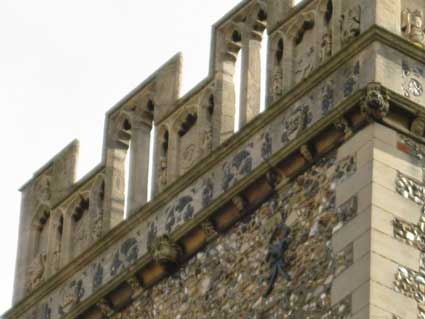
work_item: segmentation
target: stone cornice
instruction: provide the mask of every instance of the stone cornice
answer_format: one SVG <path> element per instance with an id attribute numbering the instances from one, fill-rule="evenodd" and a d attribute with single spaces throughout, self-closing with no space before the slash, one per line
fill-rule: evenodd
<path id="1" fill-rule="evenodd" d="M 141 208 L 139 212 L 117 226 L 80 256 L 47 281 L 35 291 L 17 304 L 5 314 L 5 318 L 16 318 L 27 310 L 33 305 L 38 303 L 53 290 L 104 251 L 119 239 L 127 234 L 139 224 L 153 214 L 203 174 L 234 151 L 236 147 L 243 144 L 256 133 L 303 96 L 319 83 L 357 54 L 374 42 L 383 43 L 421 62 L 425 62 L 424 51 L 405 40 L 379 27 L 375 26 L 361 36 L 351 45 L 350 50 L 344 50 L 336 55 L 326 64 L 321 67 L 311 76 L 293 89 L 285 96 L 275 103 L 264 113 L 260 115 L 222 145 L 208 158 L 199 163 L 192 169 L 160 194 L 151 202 Z M 213 201 L 207 208 L 194 219 L 172 234 L 172 239 L 177 239 L 201 222 L 214 211 L 240 192 L 270 169 L 270 166 L 274 166 L 296 150 L 298 146 L 306 143 L 344 114 L 355 106 L 364 94 L 364 89 L 352 95 L 338 106 L 328 115 L 313 125 L 302 135 L 286 145 L 286 146 L 239 183 Z M 66 318 L 75 318 L 76 314 L 100 296 L 114 288 L 128 276 L 151 261 L 146 255 L 141 258 L 126 272 L 115 278 L 75 308 L 72 312 L 68 314 Z M 389 92 L 391 102 L 412 114 L 419 112 L 423 107 L 393 92 Z"/>

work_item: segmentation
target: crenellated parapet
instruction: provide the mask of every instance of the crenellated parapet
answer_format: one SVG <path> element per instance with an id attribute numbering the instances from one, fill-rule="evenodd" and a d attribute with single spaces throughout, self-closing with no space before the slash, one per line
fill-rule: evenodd
<path id="1" fill-rule="evenodd" d="M 42 168 L 34 174 L 34 177 L 21 188 L 22 198 L 19 235 L 19 251 L 17 259 L 15 287 L 14 292 L 14 300 L 19 300 L 26 294 L 36 288 L 45 281 L 48 276 L 49 267 L 52 257 L 52 253 L 48 248 L 51 241 L 51 229 L 54 222 L 54 215 L 53 210 L 59 201 L 71 191 L 76 179 L 76 168 L 79 146 L 78 142 L 74 141 L 65 148 L 53 158 Z"/>
<path id="2" fill-rule="evenodd" d="M 369 143 L 362 134 L 378 134 L 384 124 L 391 133 L 391 148 L 420 150 L 419 146 L 405 145 L 398 140 L 399 132 L 421 143 L 425 137 L 425 70 L 423 13 L 425 3 L 412 0 L 305 0 L 296 5 L 290 0 L 245 0 L 213 26 L 209 75 L 184 96 L 180 96 L 182 57 L 174 56 L 106 114 L 102 162 L 79 181 L 74 180 L 78 146 L 75 142 L 55 157 L 22 188 L 22 205 L 15 301 L 19 302 L 5 318 L 125 318 L 119 312 L 178 268 L 204 247 L 223 235 L 236 223 L 255 213 L 263 203 L 288 191 L 301 185 L 312 193 L 316 182 L 326 186 L 313 202 L 318 205 L 322 197 L 329 200 L 328 212 L 310 207 L 321 221 L 310 219 L 309 234 L 297 239 L 317 235 L 323 225 L 328 227 L 318 246 L 330 248 L 325 241 L 336 234 L 353 217 L 350 212 L 367 200 L 348 197 L 349 189 L 335 188 L 359 172 L 359 178 L 365 175 L 359 163 L 365 159 L 352 150 L 351 146 L 360 152 L 360 142 Z M 336 314 L 339 304 L 344 305 L 344 316 L 356 306 L 348 301 L 356 290 L 349 283 L 344 285 L 332 277 L 323 313 Z M 261 70 L 261 46 L 268 35 L 267 70 Z M 343 247 L 336 239 L 333 244 L 342 255 L 352 255 L 352 243 Z M 241 58 L 241 86 L 235 87 L 236 61 Z M 261 91 L 266 91 L 266 111 L 260 115 Z M 290 251 L 300 268 L 304 259 L 298 252 Z M 235 110 L 239 112 L 239 132 L 235 133 Z M 300 215 L 289 214 L 294 222 L 309 210 L 300 209 Z M 349 212 L 347 219 L 339 220 L 339 211 Z M 269 232 L 273 219 L 259 233 Z M 267 78 L 267 86 L 261 87 L 262 75 Z M 287 197 L 289 207 L 298 199 Z M 337 294 L 341 286 L 345 287 L 344 294 Z M 134 318 L 144 310 L 135 309 Z M 303 174 L 311 171 L 308 181 Z M 237 93 L 241 104 L 235 105 Z M 281 223 L 286 213 L 278 218 Z M 271 292 L 275 283 L 270 281 Z"/>

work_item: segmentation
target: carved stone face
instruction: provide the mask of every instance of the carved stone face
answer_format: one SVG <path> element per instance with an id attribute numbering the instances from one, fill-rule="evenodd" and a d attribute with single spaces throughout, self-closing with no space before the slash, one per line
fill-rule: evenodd
<path id="1" fill-rule="evenodd" d="M 423 23 L 423 13 L 420 11 L 418 10 L 414 12 L 412 18 L 412 25 L 413 27 L 418 29 L 422 31 Z"/>

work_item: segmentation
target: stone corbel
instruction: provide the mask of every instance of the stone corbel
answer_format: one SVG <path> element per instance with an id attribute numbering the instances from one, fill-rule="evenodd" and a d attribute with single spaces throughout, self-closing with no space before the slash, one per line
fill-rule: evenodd
<path id="1" fill-rule="evenodd" d="M 280 186 L 286 183 L 288 179 L 277 169 L 275 168 L 271 168 L 266 174 L 266 179 L 268 184 L 271 188 L 275 190 L 279 188 L 280 188 Z"/>
<path id="2" fill-rule="evenodd" d="M 225 59 L 231 61 L 236 62 L 238 53 L 241 50 L 242 46 L 242 38 L 244 27 L 243 23 L 238 23 L 234 22 L 231 24 L 232 28 L 225 31 L 223 32 L 228 32 L 228 33 L 225 37 L 225 45 L 226 51 L 224 52 L 225 54 Z"/>
<path id="3" fill-rule="evenodd" d="M 133 128 L 147 128 L 150 130 L 152 127 L 153 115 L 150 113 L 144 110 L 140 107 L 137 107 L 129 113 L 129 119 Z"/>
<path id="4" fill-rule="evenodd" d="M 127 279 L 127 283 L 130 287 L 132 291 L 132 298 L 135 299 L 142 294 L 143 290 L 143 287 L 140 281 L 136 276 L 133 276 Z"/>
<path id="5" fill-rule="evenodd" d="M 365 97 L 361 100 L 360 104 L 360 108 L 362 113 L 369 121 L 378 120 L 382 120 L 389 113 L 390 107 L 390 99 L 387 90 L 379 83 L 373 82 L 368 84 Z"/>
<path id="6" fill-rule="evenodd" d="M 242 195 L 238 195 L 232 198 L 232 202 L 236 207 L 239 211 L 240 214 L 244 214 L 249 205 L 249 203 L 247 199 Z"/>
<path id="7" fill-rule="evenodd" d="M 213 239 L 218 235 L 218 233 L 215 228 L 212 222 L 208 220 L 206 221 L 204 221 L 200 226 L 201 229 L 204 234 L 205 237 L 207 242 L 209 242 Z"/>
<path id="8" fill-rule="evenodd" d="M 301 146 L 299 152 L 300 150 L 300 153 L 306 161 L 310 163 L 313 162 L 314 158 L 313 153 L 312 153 L 308 144 L 305 144 Z"/>
<path id="9" fill-rule="evenodd" d="M 353 136 L 353 130 L 350 124 L 347 120 L 346 118 L 342 117 L 340 118 L 338 118 L 334 123 L 335 128 L 338 130 L 343 132 L 344 134 L 344 140 L 347 140 Z"/>
<path id="10" fill-rule="evenodd" d="M 287 32 L 290 38 L 293 39 L 297 40 L 304 32 L 313 28 L 315 23 L 315 16 L 314 12 L 311 11 L 300 14 L 292 24 L 287 28 Z"/>
<path id="11" fill-rule="evenodd" d="M 418 136 L 423 137 L 425 136 L 425 114 L 419 114 L 412 122 L 410 126 L 410 131 L 414 134 Z"/>
<path id="12" fill-rule="evenodd" d="M 182 252 L 180 247 L 166 235 L 165 235 L 156 239 L 152 245 L 149 249 L 151 255 L 154 261 L 161 264 L 178 264 Z"/>
<path id="13" fill-rule="evenodd" d="M 104 317 L 105 318 L 111 318 L 115 313 L 115 312 L 108 301 L 104 298 L 103 298 L 97 302 L 96 305 L 96 306 L 100 311 Z"/>
<path id="14" fill-rule="evenodd" d="M 248 25 L 244 26 L 250 31 L 249 33 L 251 34 L 249 34 L 251 38 L 261 42 L 262 40 L 262 36 L 264 31 L 267 27 L 267 12 L 265 8 L 260 6 L 261 5 L 257 5 L 250 11 L 250 16 L 248 20 Z M 264 16 L 260 16 L 259 14 L 260 12 L 264 12 Z"/>
<path id="15" fill-rule="evenodd" d="M 122 127 L 123 123 L 127 120 L 131 126 L 129 117 L 127 111 L 121 111 L 118 115 L 114 117 L 109 120 L 109 125 L 110 125 L 108 129 L 109 133 L 109 138 L 108 136 L 109 141 L 113 143 L 117 143 L 124 146 L 124 147 L 128 147 L 128 142 L 131 138 L 131 127 L 127 128 Z"/>

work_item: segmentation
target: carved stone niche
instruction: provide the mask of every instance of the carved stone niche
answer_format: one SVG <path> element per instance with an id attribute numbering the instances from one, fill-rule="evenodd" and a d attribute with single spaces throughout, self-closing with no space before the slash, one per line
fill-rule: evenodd
<path id="1" fill-rule="evenodd" d="M 196 108 L 191 108 L 183 113 L 179 120 L 176 122 L 175 129 L 178 135 L 178 170 L 180 175 L 188 171 L 195 163 L 198 157 L 198 137 L 197 122 L 198 116 Z"/>
<path id="2" fill-rule="evenodd" d="M 34 191 L 37 203 L 40 205 L 45 205 L 50 206 L 50 203 L 52 199 L 52 189 L 51 185 L 52 181 L 52 177 L 50 175 L 44 174 L 42 176 L 41 175 L 35 185 Z"/>
<path id="3" fill-rule="evenodd" d="M 214 85 L 211 85 L 204 93 L 200 101 L 199 113 L 197 122 L 198 122 L 199 147 L 198 156 L 199 159 L 204 158 L 212 151 L 214 144 L 214 140 L 213 139 L 214 135 L 213 128 L 213 119 L 215 108 L 215 95 Z"/>
<path id="4" fill-rule="evenodd" d="M 360 105 L 361 111 L 365 116 L 369 120 L 380 120 L 384 118 L 388 114 L 390 107 L 389 97 L 386 89 L 382 87 L 380 83 L 373 82 L 368 85 L 366 91 L 366 96 L 362 100 Z"/>
<path id="5" fill-rule="evenodd" d="M 25 286 L 28 291 L 31 291 L 41 284 L 46 279 L 46 267 L 48 246 L 48 228 L 50 216 L 50 207 L 41 203 L 36 211 L 37 211 L 32 226 L 32 239 L 30 251 L 30 255 L 32 258 L 29 262 L 27 270 L 27 274 Z"/>
<path id="6" fill-rule="evenodd" d="M 401 20 L 401 30 L 404 37 L 405 37 L 414 44 L 420 47 L 425 48 L 425 36 L 424 15 L 422 10 L 417 9 L 413 10 L 406 8 L 402 11 Z"/>
<path id="7" fill-rule="evenodd" d="M 44 281 L 45 275 L 47 256 L 48 255 L 44 253 L 40 253 L 32 260 L 28 268 L 27 276 L 26 287 L 28 291 L 32 291 Z"/>
<path id="8" fill-rule="evenodd" d="M 129 118 L 130 114 L 126 111 L 122 111 L 112 119 L 109 130 L 109 138 L 108 138 L 110 145 L 114 148 L 120 147 L 126 150 L 128 149 L 129 143 L 131 139 L 131 122 Z"/>
<path id="9" fill-rule="evenodd" d="M 360 35 L 361 29 L 361 5 L 356 5 L 346 10 L 341 14 L 340 21 L 340 31 L 341 43 L 343 47 Z"/>
<path id="10" fill-rule="evenodd" d="M 269 92 L 269 104 L 273 103 L 282 97 L 284 93 L 284 79 L 283 58 L 285 54 L 285 44 L 283 39 L 283 35 L 279 32 L 277 37 L 272 40 L 273 45 L 271 59 L 273 59 L 273 63 L 271 63 L 270 81 Z"/>
<path id="11" fill-rule="evenodd" d="M 72 256 L 75 257 L 81 253 L 89 244 L 91 240 L 91 235 L 92 229 L 91 229 L 89 212 L 90 206 L 90 200 L 88 194 L 82 192 L 71 207 L 72 230 L 71 234 L 72 240 L 71 244 L 72 250 Z"/>
<path id="12" fill-rule="evenodd" d="M 105 187 L 105 177 L 102 173 L 97 178 L 90 192 L 90 201 L 92 204 L 91 219 L 92 230 L 91 235 L 92 241 L 99 240 L 101 236 L 103 231 L 104 213 Z"/>
<path id="13" fill-rule="evenodd" d="M 174 242 L 166 235 L 165 235 L 156 239 L 150 247 L 149 246 L 149 251 L 154 261 L 160 264 L 178 264 L 182 252 L 180 247 Z"/>
<path id="14" fill-rule="evenodd" d="M 321 64 L 325 62 L 332 56 L 333 36 L 331 25 L 331 21 L 333 17 L 333 13 L 334 9 L 332 0 L 322 0 L 319 4 L 319 11 L 322 17 L 323 22 L 321 27 L 322 31 L 320 47 L 319 54 L 319 63 Z"/>
<path id="15" fill-rule="evenodd" d="M 293 65 L 295 84 L 306 78 L 313 70 L 317 65 L 317 48 L 314 29 L 315 27 L 315 11 L 309 11 L 299 15 L 293 23 L 289 27 L 287 32 L 292 41 L 293 49 L 293 59 L 294 67 Z"/>

